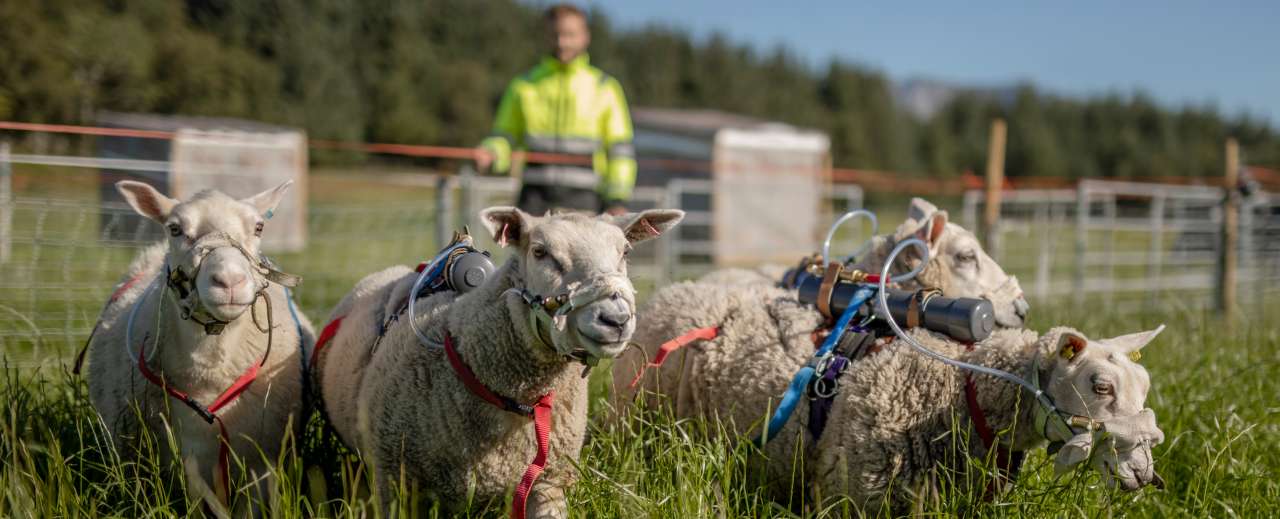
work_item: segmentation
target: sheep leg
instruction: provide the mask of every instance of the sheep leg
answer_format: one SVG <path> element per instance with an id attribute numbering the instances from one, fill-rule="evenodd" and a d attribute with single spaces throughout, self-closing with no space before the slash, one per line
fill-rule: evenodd
<path id="1" fill-rule="evenodd" d="M 540 481 L 535 483 L 530 492 L 526 506 L 526 517 L 536 519 L 563 519 L 567 517 L 567 502 L 564 487 Z"/>
<path id="2" fill-rule="evenodd" d="M 193 456 L 186 456 L 183 460 L 183 465 L 186 477 L 186 481 L 189 495 L 194 496 L 205 503 L 212 514 L 220 519 L 228 519 L 230 515 L 215 491 L 208 483 L 197 459 Z"/>

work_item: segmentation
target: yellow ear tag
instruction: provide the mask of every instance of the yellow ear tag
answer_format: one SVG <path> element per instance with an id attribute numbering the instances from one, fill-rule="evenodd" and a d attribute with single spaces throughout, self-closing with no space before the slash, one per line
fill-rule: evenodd
<path id="1" fill-rule="evenodd" d="M 1061 348 L 1060 352 L 1060 356 L 1065 359 L 1070 360 L 1074 358 L 1076 351 L 1072 344 L 1068 343 Z"/>
<path id="2" fill-rule="evenodd" d="M 1129 357 L 1131 361 L 1136 363 L 1139 362 L 1142 357 L 1140 350 L 1136 350 L 1129 353 Z"/>

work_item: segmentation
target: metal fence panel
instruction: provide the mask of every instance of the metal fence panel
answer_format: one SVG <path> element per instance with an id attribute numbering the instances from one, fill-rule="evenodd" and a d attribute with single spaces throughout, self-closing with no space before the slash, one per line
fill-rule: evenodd
<path id="1" fill-rule="evenodd" d="M 1217 269 L 1221 240 L 1223 190 L 1214 187 L 1085 180 L 1075 190 L 1012 190 L 1003 193 L 993 257 L 1009 272 L 1019 275 L 1028 296 L 1039 301 L 1069 297 L 1079 304 L 1097 299 L 1109 308 L 1125 310 L 1172 304 L 1196 307 L 1210 306 L 1217 286 Z M 1239 282 L 1245 295 L 1261 299 L 1280 279 L 1280 206 L 1265 194 L 1247 202 L 1242 210 Z M 975 228 L 985 200 L 982 192 L 975 190 L 965 194 L 963 212 L 965 225 Z"/>

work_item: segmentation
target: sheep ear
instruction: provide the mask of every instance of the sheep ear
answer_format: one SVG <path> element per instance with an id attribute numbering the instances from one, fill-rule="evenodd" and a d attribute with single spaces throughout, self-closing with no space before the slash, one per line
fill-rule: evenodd
<path id="1" fill-rule="evenodd" d="M 636 213 L 630 213 L 613 218 L 613 223 L 622 229 L 628 242 L 634 244 L 658 237 L 679 223 L 685 216 L 684 211 L 669 209 L 654 209 Z"/>
<path id="2" fill-rule="evenodd" d="M 288 180 L 276 187 L 247 198 L 240 200 L 245 203 L 255 208 L 256 212 L 261 215 L 266 219 L 270 219 L 273 215 L 276 208 L 282 199 L 285 193 L 293 184 L 293 180 Z"/>
<path id="3" fill-rule="evenodd" d="M 494 241 L 501 247 L 505 247 L 509 244 L 519 244 L 530 229 L 533 217 L 515 207 L 503 206 L 486 208 L 480 212 L 480 218 Z"/>
<path id="4" fill-rule="evenodd" d="M 1132 360 L 1137 361 L 1140 357 L 1139 350 L 1149 343 L 1162 332 L 1165 327 L 1162 323 L 1158 328 L 1152 330 L 1130 334 L 1099 341 L 1108 345 L 1113 348 L 1116 352 L 1129 355 Z"/>
<path id="5" fill-rule="evenodd" d="M 937 245 L 939 239 L 943 233 L 946 225 L 949 220 L 948 213 L 939 209 L 933 204 L 921 198 L 912 198 L 908 208 L 908 218 L 898 230 L 895 237 L 899 240 L 914 236 L 925 242 L 932 248 Z"/>
<path id="6" fill-rule="evenodd" d="M 162 194 L 150 185 L 140 182 L 126 180 L 115 183 L 117 189 L 127 202 L 137 213 L 161 224 L 165 222 L 172 210 L 179 202 Z"/>
<path id="7" fill-rule="evenodd" d="M 1064 331 L 1059 337 L 1056 347 L 1057 355 L 1061 358 L 1071 361 L 1077 359 L 1080 353 L 1084 351 L 1088 343 L 1088 339 L 1077 332 L 1071 331 Z"/>

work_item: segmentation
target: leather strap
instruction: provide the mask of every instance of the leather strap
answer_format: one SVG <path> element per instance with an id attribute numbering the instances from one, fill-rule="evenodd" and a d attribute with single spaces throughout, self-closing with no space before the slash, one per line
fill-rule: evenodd
<path id="1" fill-rule="evenodd" d="M 819 311 L 828 321 L 834 319 L 830 306 L 832 293 L 840 273 L 843 269 L 843 265 L 837 262 L 833 262 L 828 264 L 824 274 L 823 279 L 820 285 L 816 304 Z"/>

